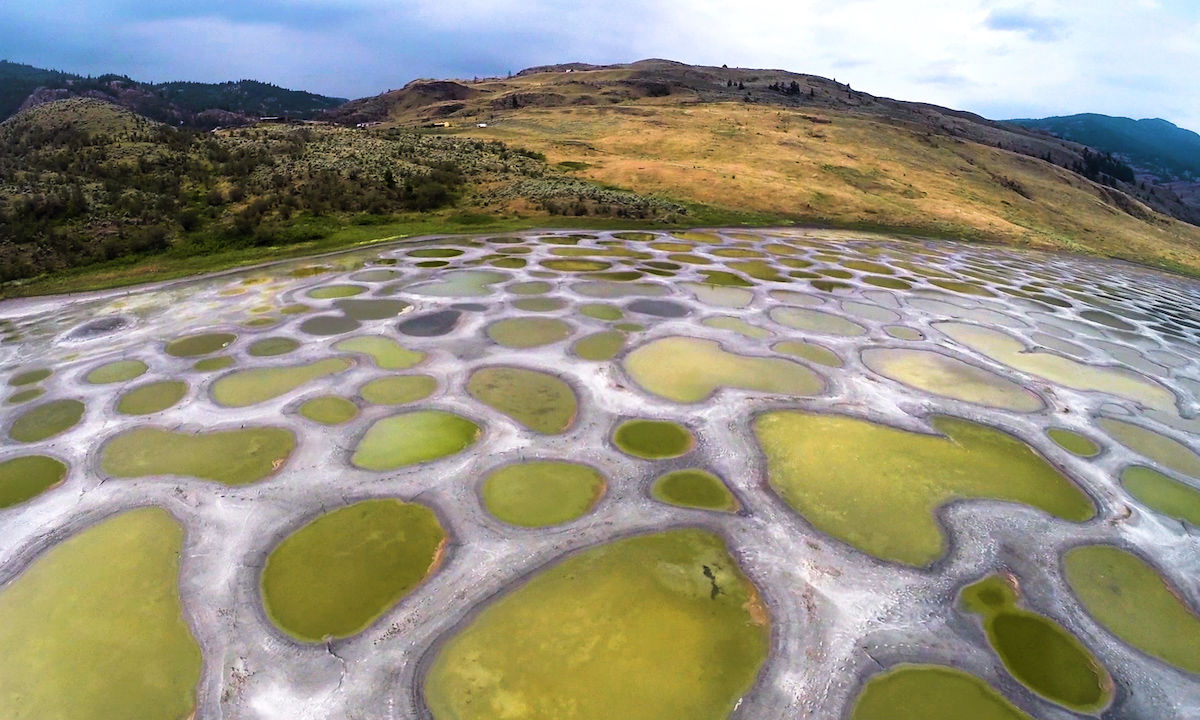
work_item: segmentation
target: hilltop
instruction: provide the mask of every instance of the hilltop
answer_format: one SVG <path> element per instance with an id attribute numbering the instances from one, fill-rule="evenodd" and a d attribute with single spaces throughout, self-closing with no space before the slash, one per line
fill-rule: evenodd
<path id="1" fill-rule="evenodd" d="M 830 79 L 776 70 L 689 66 L 661 59 L 621 65 L 570 64 L 530 68 L 510 77 L 413 81 L 398 90 L 337 105 L 309 125 L 263 124 L 208 133 L 161 123 L 98 98 L 76 98 L 32 105 L 0 125 L 0 273 L 9 280 L 51 273 L 43 285 L 78 267 L 105 267 L 103 284 L 137 281 L 154 272 L 180 274 L 278 255 L 332 249 L 347 243 L 411 233 L 548 226 L 813 225 L 945 237 L 1095 254 L 1200 275 L 1200 211 L 1171 187 L 1140 174 L 1125 156 L 1035 130 L 933 105 L 881 98 Z"/>
<path id="2" fill-rule="evenodd" d="M 264 116 L 284 116 L 306 120 L 344 103 L 346 99 L 328 97 L 304 91 L 291 90 L 251 79 L 218 83 L 178 82 L 143 83 L 121 75 L 111 74 L 89 77 L 0 60 L 0 121 L 24 109 L 55 100 L 82 97 L 106 100 L 154 120 L 175 125 L 204 128 L 250 123 Z"/>

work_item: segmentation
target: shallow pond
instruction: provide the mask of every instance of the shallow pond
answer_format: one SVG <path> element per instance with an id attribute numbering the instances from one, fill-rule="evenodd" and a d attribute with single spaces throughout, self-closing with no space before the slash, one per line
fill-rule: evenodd
<path id="1" fill-rule="evenodd" d="M 860 354 L 865 365 L 873 371 L 895 381 L 930 393 L 968 402 L 1019 412 L 1036 412 L 1044 407 L 1043 401 L 1034 393 L 1017 384 L 990 371 L 932 350 L 884 348 L 869 348 Z"/>
<path id="2" fill-rule="evenodd" d="M 93 384 L 108 384 L 127 381 L 135 378 L 143 374 L 148 370 L 148 366 L 140 360 L 122 360 L 108 363 L 92 370 L 85 377 L 86 381 Z"/>
<path id="3" fill-rule="evenodd" d="M 695 403 L 705 400 L 722 387 L 784 395 L 805 396 L 817 394 L 824 388 L 824 381 L 810 369 L 785 359 L 741 355 L 726 351 L 715 341 L 681 337 L 660 338 L 637 348 L 625 357 L 623 364 L 636 383 L 649 392 L 679 403 Z"/>
<path id="4" fill-rule="evenodd" d="M 178 588 L 183 531 L 164 510 L 154 508 L 129 511 L 112 517 L 74 535 L 41 554 L 16 580 L 0 588 L 0 642 L 6 650 L 0 656 L 0 717 L 36 720 L 155 720 L 190 717 L 196 702 L 196 688 L 201 676 L 201 652 L 183 616 Z"/>
<path id="5" fill-rule="evenodd" d="M 695 446 L 695 438 L 690 430 L 680 424 L 668 421 L 636 419 L 623 422 L 614 430 L 613 443 L 625 453 L 636 457 L 648 459 L 660 459 L 677 457 L 687 453 Z"/>
<path id="6" fill-rule="evenodd" d="M 487 334 L 494 342 L 505 347 L 520 349 L 536 347 L 560 341 L 566 339 L 572 332 L 571 324 L 555 318 L 527 317 L 517 317 L 497 321 L 488 326 L 486 330 Z"/>
<path id="7" fill-rule="evenodd" d="M 186 383 L 181 381 L 160 381 L 142 385 L 131 389 L 124 393 L 119 399 L 116 407 L 118 412 L 128 415 L 141 415 L 157 413 L 176 405 L 186 395 L 188 387 Z"/>
<path id="8" fill-rule="evenodd" d="M 478 401 L 506 415 L 528 429 L 544 434 L 556 434 L 564 432 L 573 424 L 578 410 L 578 402 L 574 392 L 568 384 L 554 375 L 524 368 L 499 366 L 482 368 L 472 373 L 467 384 L 467 392 Z"/>
<path id="9" fill-rule="evenodd" d="M 34 455 L 11 458 L 0 462 L 0 509 L 10 507 L 26 501 L 61 483 L 66 476 L 67 468 L 61 461 L 51 457 Z"/>
<path id="10" fill-rule="evenodd" d="M 438 566 L 447 536 L 435 513 L 423 505 L 391 499 L 364 500 L 319 516 L 288 535 L 267 555 L 260 582 L 264 605 L 272 622 L 293 637 L 310 642 L 355 635 L 408 594 Z"/>
<path id="11" fill-rule="evenodd" d="M 83 415 L 85 408 L 82 402 L 72 399 L 64 399 L 47 402 L 33 407 L 19 415 L 9 429 L 9 436 L 17 442 L 28 443 L 41 441 L 62 433 L 78 424 Z"/>
<path id="12" fill-rule="evenodd" d="M 771 486 L 814 527 L 879 558 L 918 566 L 930 564 L 944 554 L 947 540 L 934 511 L 952 500 L 977 497 L 1021 502 L 1077 523 L 1091 518 L 1096 510 L 1088 496 L 1024 443 L 1001 431 L 960 419 L 936 416 L 930 422 L 941 435 L 916 433 L 845 416 L 779 411 L 759 415 L 753 427 L 768 460 L 768 476 Z"/>
<path id="13" fill-rule="evenodd" d="M 367 470 L 389 470 L 430 461 L 458 453 L 475 443 L 481 435 L 481 429 L 474 422 L 454 413 L 435 410 L 419 410 L 393 415 L 377 421 L 369 428 L 355 449 L 352 459 L 354 465 Z"/>
<path id="14" fill-rule="evenodd" d="M 737 509 L 737 501 L 720 478 L 704 470 L 692 468 L 670 472 L 656 479 L 651 490 L 652 496 L 660 501 L 677 506 L 732 512 Z"/>
<path id="15" fill-rule="evenodd" d="M 1034 720 L 1030 716 L 1022 712 L 983 680 L 959 670 L 943 666 L 902 664 L 870 678 L 855 703 L 849 720 Z"/>
<path id="16" fill-rule="evenodd" d="M 168 343 L 164 349 L 167 354 L 177 357 L 196 357 L 210 354 L 226 348 L 235 341 L 237 336 L 231 333 L 206 333 L 182 337 Z"/>
<path id="17" fill-rule="evenodd" d="M 425 679 L 424 696 L 435 719 L 488 720 L 505 716 L 562 720 L 660 720 L 664 718 L 715 719 L 727 717 L 742 694 L 750 688 L 768 652 L 767 616 L 753 585 L 745 578 L 719 537 L 699 530 L 680 530 L 625 539 L 585 550 L 533 575 L 528 581 L 489 604 L 439 650 Z"/>
<path id="18" fill-rule="evenodd" d="M 1020 608 L 1017 595 L 1008 578 L 994 575 L 961 589 L 961 601 L 964 609 L 979 616 L 991 645 L 1010 673 L 1020 682 L 1043 697 L 1073 710 L 1094 713 L 1108 705 L 1113 696 L 1113 681 L 1105 669 L 1082 643 L 1061 625 L 1039 614 Z"/>
<path id="19" fill-rule="evenodd" d="M 383 336 L 361 336 L 340 341 L 333 347 L 337 350 L 344 352 L 358 353 L 370 356 L 378 368 L 391 370 L 408 369 L 426 359 L 426 353 L 406 349 L 395 341 Z"/>
<path id="20" fill-rule="evenodd" d="M 104 472 L 115 477 L 139 477 L 157 475 L 174 475 L 195 477 L 228 485 L 242 485 L 260 480 L 275 472 L 286 460 L 297 442 L 291 431 L 270 427 L 250 427 L 234 430 L 196 433 L 176 432 L 154 427 L 142 427 L 124 432 L 112 438 L 102 449 L 100 464 Z"/>
<path id="21" fill-rule="evenodd" d="M 364 384 L 359 391 L 363 399 L 372 404 L 385 405 L 397 405 L 410 403 L 427 398 L 437 389 L 437 383 L 434 378 L 426 375 L 397 375 L 377 379 Z"/>
<path id="22" fill-rule="evenodd" d="M 542 527 L 561 524 L 578 518 L 590 511 L 604 493 L 605 481 L 601 473 L 586 465 L 557 461 L 534 461 L 509 465 L 490 473 L 481 486 L 482 501 L 488 512 L 505 523 L 525 527 Z"/>
<path id="23" fill-rule="evenodd" d="M 327 395 L 310 399 L 301 404 L 297 411 L 304 417 L 324 425 L 338 425 L 349 421 L 358 415 L 358 407 L 352 402 L 339 396 Z"/>
<path id="24" fill-rule="evenodd" d="M 1192 673 L 1200 673 L 1200 616 L 1182 600 L 1179 591 L 1170 585 L 1156 569 L 1136 555 L 1111 545 L 1086 545 L 1069 550 L 1063 557 L 1063 567 L 1070 586 L 1091 615 L 1123 641 L 1147 653 Z"/>
<path id="25" fill-rule="evenodd" d="M 228 407 L 245 407 L 269 400 L 292 391 L 314 380 L 345 371 L 351 367 L 352 361 L 342 358 L 328 358 L 303 365 L 255 368 L 237 371 L 216 380 L 211 387 L 212 398 L 219 404 Z"/>

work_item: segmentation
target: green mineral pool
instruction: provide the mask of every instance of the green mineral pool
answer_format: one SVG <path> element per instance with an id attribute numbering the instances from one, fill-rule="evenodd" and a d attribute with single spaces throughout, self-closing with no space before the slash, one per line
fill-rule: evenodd
<path id="1" fill-rule="evenodd" d="M 934 512 L 944 504 L 960 499 L 983 498 L 1021 502 L 1070 521 L 1083 522 L 1094 516 L 1095 507 L 1087 495 L 1028 446 L 1002 431 L 961 419 L 936 416 L 929 421 L 940 435 L 913 432 L 846 416 L 813 414 L 796 411 L 777 411 L 758 416 L 753 428 L 768 460 L 768 481 L 784 500 L 818 529 L 882 559 L 918 566 L 928 565 L 944 555 L 947 540 Z"/>
<path id="2" fill-rule="evenodd" d="M 339 396 L 326 395 L 313 398 L 304 402 L 298 409 L 300 414 L 304 417 L 319 423 L 327 425 L 337 425 L 349 421 L 358 415 L 358 407 L 351 401 Z"/>
<path id="3" fill-rule="evenodd" d="M 773 351 L 807 360 L 814 363 L 829 367 L 838 368 L 843 367 L 844 363 L 836 353 L 820 345 L 799 341 L 783 341 L 772 346 Z"/>
<path id="4" fill-rule="evenodd" d="M 201 669 L 201 652 L 183 616 L 178 587 L 183 530 L 164 510 L 152 508 L 121 513 L 76 534 L 41 554 L 28 568 L 0 590 L 0 643 L 6 650 L 0 657 L 0 716 L 10 720 L 172 720 L 192 717 Z"/>
<path id="5" fill-rule="evenodd" d="M 622 451 L 633 456 L 648 459 L 662 459 L 682 456 L 693 448 L 696 441 L 690 430 L 675 422 L 641 419 L 624 421 L 616 429 L 613 436 L 613 442 Z"/>
<path id="6" fill-rule="evenodd" d="M 384 613 L 438 568 L 447 536 L 434 511 L 422 505 L 391 499 L 375 499 L 359 502 L 321 515 L 287 536 L 268 555 L 261 576 L 261 592 L 268 615 L 277 626 L 297 639 L 310 642 L 355 635 Z"/>
<path id="7" fill-rule="evenodd" d="M 359 336 L 340 341 L 334 346 L 337 351 L 359 353 L 370 356 L 378 367 L 382 369 L 394 370 L 411 368 L 425 359 L 426 353 L 406 349 L 393 340 L 382 336 Z"/>
<path id="8" fill-rule="evenodd" d="M 372 404 L 385 405 L 400 405 L 418 401 L 429 397 L 437 388 L 436 380 L 432 377 L 427 375 L 396 375 L 373 380 L 363 385 L 359 392 L 363 399 Z"/>
<path id="9" fill-rule="evenodd" d="M 37 398 L 45 393 L 44 388 L 38 387 L 31 387 L 12 394 L 5 399 L 5 404 L 21 404 Z"/>
<path id="10" fill-rule="evenodd" d="M 93 369 L 84 377 L 87 382 L 93 384 L 107 384 L 127 381 L 140 376 L 148 370 L 147 364 L 139 360 L 122 360 L 108 363 Z"/>
<path id="11" fill-rule="evenodd" d="M 837 315 L 817 310 L 785 306 L 772 308 L 768 316 L 777 323 L 786 327 L 812 333 L 844 337 L 857 336 L 866 334 L 866 328 L 850 320 Z"/>
<path id="12" fill-rule="evenodd" d="M 181 337 L 168 343 L 165 348 L 167 354 L 177 357 L 197 357 L 210 354 L 226 348 L 236 340 L 236 335 L 229 333 L 205 333 Z"/>
<path id="13" fill-rule="evenodd" d="M 715 341 L 683 337 L 665 337 L 645 344 L 628 353 L 623 362 L 625 368 L 637 384 L 649 392 L 679 403 L 701 402 L 723 387 L 795 396 L 815 395 L 823 390 L 824 382 L 817 374 L 803 365 L 780 358 L 746 356 L 726 351 Z"/>
<path id="14" fill-rule="evenodd" d="M 768 330 L 733 316 L 718 315 L 706 318 L 701 322 L 704 326 L 717 329 L 730 331 L 751 339 L 764 339 L 774 334 Z"/>
<path id="15" fill-rule="evenodd" d="M 572 346 L 572 353 L 582 359 L 595 362 L 610 360 L 618 354 L 624 348 L 625 340 L 625 334 L 615 330 L 591 334 L 577 340 Z"/>
<path id="16" fill-rule="evenodd" d="M 35 406 L 21 414 L 13 423 L 9 430 L 10 437 L 18 442 L 29 443 L 41 441 L 59 434 L 75 426 L 81 419 L 85 409 L 82 402 L 72 399 L 62 399 Z"/>
<path id="17" fill-rule="evenodd" d="M 1093 457 L 1099 454 L 1101 449 L 1099 445 L 1086 436 L 1065 428 L 1052 427 L 1046 431 L 1051 440 L 1064 449 L 1073 454 L 1082 457 Z"/>
<path id="18" fill-rule="evenodd" d="M 1051 619 L 1019 607 L 1017 593 L 1007 577 L 994 575 L 963 588 L 961 592 L 962 605 L 967 611 L 980 616 L 990 644 L 1011 674 L 1024 685 L 1048 700 L 1074 710 L 1093 714 L 1107 706 L 1112 699 L 1114 684 L 1107 671 L 1087 648 L 1070 632 Z"/>
<path id="19" fill-rule="evenodd" d="M 101 467 L 104 472 L 115 477 L 139 477 L 157 475 L 190 476 L 234 486 L 252 483 L 273 474 L 286 460 L 294 448 L 297 440 L 289 430 L 271 427 L 250 427 L 234 430 L 196 433 L 176 432 L 153 427 L 140 427 L 117 435 L 105 445 L 101 455 Z"/>
<path id="20" fill-rule="evenodd" d="M 660 720 L 664 718 L 725 719 L 753 684 L 769 648 L 768 616 L 755 587 L 742 573 L 718 535 L 691 529 L 637 536 L 590 548 L 536 573 L 522 585 L 489 604 L 439 650 L 424 680 L 424 698 L 436 720 L 490 720 L 512 716 L 533 720 Z"/>
<path id="21" fill-rule="evenodd" d="M 530 430 L 544 434 L 556 434 L 564 432 L 573 424 L 578 410 L 578 403 L 575 393 L 566 382 L 549 373 L 517 367 L 498 366 L 478 369 L 471 374 L 467 384 L 467 391 L 476 400 L 508 416 Z"/>
<path id="22" fill-rule="evenodd" d="M 1100 417 L 1096 421 L 1104 431 L 1123 445 L 1146 457 L 1180 473 L 1200 479 L 1200 456 L 1180 442 L 1135 424 L 1108 417 Z"/>
<path id="23" fill-rule="evenodd" d="M 25 371 L 12 376 L 8 382 L 9 386 L 18 387 L 37 383 L 47 378 L 52 374 L 52 370 L 45 368 L 39 368 L 33 370 Z"/>
<path id="24" fill-rule="evenodd" d="M 505 523 L 523 527 L 542 527 L 562 524 L 582 516 L 593 508 L 605 491 L 605 480 L 599 472 L 586 465 L 567 462 L 545 461 L 534 461 L 505 466 L 489 474 L 482 485 L 481 492 L 483 503 L 488 512 Z"/>
<path id="25" fill-rule="evenodd" d="M 281 355 L 289 353 L 293 351 L 299 347 L 300 343 L 295 339 L 281 336 L 264 338 L 256 341 L 250 345 L 247 351 L 251 356 L 262 357 L 267 357 Z"/>
<path id="26" fill-rule="evenodd" d="M 186 394 L 188 387 L 185 382 L 168 380 L 145 384 L 131 389 L 122 395 L 118 400 L 117 407 L 118 412 L 129 415 L 142 415 L 160 412 L 177 404 Z"/>
<path id="27" fill-rule="evenodd" d="M 255 368 L 237 371 L 219 378 L 211 387 L 212 397 L 217 403 L 226 407 L 245 407 L 269 400 L 292 391 L 301 386 L 317 379 L 342 372 L 351 367 L 352 362 L 344 358 L 326 358 L 303 365 Z"/>
<path id="28" fill-rule="evenodd" d="M 200 372 L 211 372 L 226 369 L 233 366 L 235 362 L 234 358 L 230 356 L 214 356 L 216 357 L 207 358 L 197 361 L 193 366 L 193 370 Z"/>
<path id="29" fill-rule="evenodd" d="M 332 299 L 356 296 L 365 292 L 369 288 L 359 285 L 351 285 L 344 284 L 340 285 L 328 285 L 312 289 L 307 293 L 308 297 L 315 299 Z"/>
<path id="30" fill-rule="evenodd" d="M 1182 595 L 1151 565 L 1136 555 L 1111 545 L 1086 545 L 1071 549 L 1063 556 L 1063 565 L 1068 582 L 1081 603 L 1096 620 L 1123 641 L 1144 652 L 1191 673 L 1200 673 L 1200 615 L 1182 599 Z"/>
<path id="31" fill-rule="evenodd" d="M 481 435 L 481 429 L 474 422 L 454 413 L 435 410 L 420 410 L 401 413 L 376 421 L 368 430 L 356 447 L 352 460 L 354 465 L 369 470 L 389 470 L 434 460 L 458 453 L 475 443 Z"/>
<path id="32" fill-rule="evenodd" d="M 493 341 L 505 347 L 520 349 L 535 347 L 553 343 L 566 339 L 572 332 L 571 324 L 556 318 L 528 317 L 517 317 L 496 321 L 487 327 L 486 332 Z"/>
<path id="33" fill-rule="evenodd" d="M 67 468 L 61 461 L 47 456 L 33 455 L 13 458 L 0 462 L 0 508 L 7 508 L 26 501 L 61 483 L 66 476 Z"/>
<path id="34" fill-rule="evenodd" d="M 490 294 L 493 289 L 489 286 L 510 278 L 507 274 L 489 271 L 473 270 L 459 270 L 445 273 L 439 280 L 414 287 L 411 291 L 421 295 L 445 297 L 481 297 Z"/>
<path id="35" fill-rule="evenodd" d="M 1174 479 L 1151 468 L 1142 466 L 1132 466 L 1125 469 L 1121 476 L 1122 485 L 1138 500 L 1152 509 L 1169 517 L 1200 527 L 1200 491 L 1192 486 Z"/>
<path id="36" fill-rule="evenodd" d="M 971 324 L 946 321 L 935 323 L 937 329 L 962 344 L 1016 370 L 1038 376 L 1073 389 L 1088 391 L 1099 391 L 1141 402 L 1155 408 L 1173 410 L 1175 406 L 1175 397 L 1168 389 L 1139 374 L 1127 369 L 1093 366 L 1049 352 L 1027 349 L 1020 340 L 1002 331 Z"/>
<path id="37" fill-rule="evenodd" d="M 652 496 L 656 499 L 677 506 L 731 512 L 736 510 L 738 506 L 736 499 L 720 478 L 704 470 L 694 468 L 675 471 L 661 476 L 655 481 L 651 489 Z"/>
<path id="38" fill-rule="evenodd" d="M 623 316 L 623 311 L 616 306 L 605 304 L 592 303 L 579 306 L 578 311 L 584 316 L 603 321 L 615 321 L 620 320 Z"/>
<path id="39" fill-rule="evenodd" d="M 1018 384 L 990 371 L 938 352 L 929 350 L 886 348 L 872 348 L 862 351 L 861 358 L 869 369 L 892 380 L 929 393 L 967 402 L 1019 412 L 1037 412 L 1045 406 L 1037 395 Z"/>
<path id="40" fill-rule="evenodd" d="M 1033 720 L 980 678 L 950 667 L 931 665 L 902 664 L 871 677 L 865 685 L 855 703 L 849 720 Z"/>

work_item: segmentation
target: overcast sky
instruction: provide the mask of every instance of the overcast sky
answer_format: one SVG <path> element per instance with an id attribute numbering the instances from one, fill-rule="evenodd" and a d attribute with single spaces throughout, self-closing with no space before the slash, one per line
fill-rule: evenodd
<path id="1" fill-rule="evenodd" d="M 114 72 L 149 81 L 255 79 L 347 98 L 376 94 L 418 77 L 466 77 L 502 74 L 533 65 L 573 61 L 612 63 L 659 57 L 700 64 L 779 68 L 833 77 L 872 94 L 936 103 L 1001 118 L 1092 112 L 1139 117 L 1163 117 L 1200 132 L 1200 3 L 1196 0 L 636 0 L 610 3 L 569 0 L 265 0 L 1 0 L 0 5 L 0 58 L 87 74 Z"/>

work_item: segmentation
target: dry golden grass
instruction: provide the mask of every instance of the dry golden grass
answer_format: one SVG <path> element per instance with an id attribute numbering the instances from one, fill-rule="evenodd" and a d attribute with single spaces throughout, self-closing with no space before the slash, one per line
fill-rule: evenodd
<path id="1" fill-rule="evenodd" d="M 589 164 L 575 174 L 600 182 L 729 210 L 764 212 L 811 222 L 884 227 L 1050 249 L 1080 251 L 1200 273 L 1200 229 L 1156 213 L 1132 201 L 1127 204 L 1140 218 L 1118 208 L 1105 189 L 1061 168 L 1030 157 L 884 121 L 881 117 L 835 110 L 800 110 L 746 103 L 670 105 L 644 101 L 632 105 L 519 109 L 501 113 L 485 128 L 468 128 L 467 134 L 504 141 L 544 152 L 552 163 L 571 161 Z"/>

